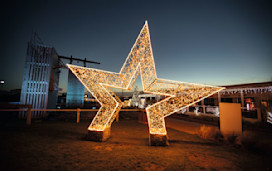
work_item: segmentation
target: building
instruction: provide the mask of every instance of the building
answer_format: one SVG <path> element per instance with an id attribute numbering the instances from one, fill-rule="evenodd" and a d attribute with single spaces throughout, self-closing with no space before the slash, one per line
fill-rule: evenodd
<path id="1" fill-rule="evenodd" d="M 244 120 L 251 122 L 266 122 L 269 110 L 271 110 L 272 104 L 272 82 L 264 82 L 260 83 L 241 84 L 224 86 L 226 89 L 210 97 L 209 97 L 184 111 L 185 113 L 206 114 L 214 114 L 219 117 L 219 111 L 218 107 L 220 102 L 236 103 L 240 103 L 243 117 Z"/>
<path id="2" fill-rule="evenodd" d="M 33 109 L 37 109 L 56 108 L 58 91 L 59 74 L 58 61 L 58 56 L 56 51 L 54 47 L 42 44 L 41 42 L 37 42 L 35 38 L 28 43 L 27 50 L 24 75 L 21 91 L 20 104 L 31 104 Z M 32 117 L 41 117 L 45 115 L 45 113 L 40 111 L 36 111 L 32 113 Z M 25 117 L 25 113 L 21 113 L 21 117 Z"/>
<path id="3" fill-rule="evenodd" d="M 66 107 L 82 107 L 84 104 L 84 97 L 85 87 L 83 85 L 73 73 L 69 70 L 68 73 L 68 83 L 67 87 L 66 102 Z"/>
<path id="4" fill-rule="evenodd" d="M 263 82 L 261 83 L 239 84 L 237 85 L 221 86 L 227 88 L 218 93 L 203 100 L 179 112 L 179 113 L 191 115 L 204 115 L 216 117 L 219 117 L 219 102 L 237 103 L 241 103 L 241 109 L 244 120 L 251 122 L 272 122 L 272 82 Z M 139 99 L 137 100 L 130 99 L 129 106 L 136 106 L 139 108 L 144 108 L 151 104 L 152 104 L 164 98 L 158 95 L 152 94 L 148 94 L 138 93 L 134 99 Z"/>
<path id="5" fill-rule="evenodd" d="M 59 78 L 60 68 L 67 68 L 65 64 L 60 59 L 70 60 L 70 64 L 72 64 L 72 61 L 78 61 L 83 62 L 85 68 L 87 63 L 101 64 L 98 62 L 90 61 L 86 59 L 82 59 L 70 57 L 62 56 L 58 55 L 55 48 L 51 46 L 43 44 L 37 33 L 34 32 L 30 41 L 28 42 L 26 59 L 25 64 L 25 68 L 23 80 L 22 87 L 21 91 L 20 104 L 25 105 L 32 105 L 32 109 L 48 109 L 46 108 L 56 109 L 58 103 Z M 68 83 L 66 97 L 66 107 L 82 107 L 84 103 L 84 93 L 85 89 L 81 82 L 69 70 L 68 75 Z M 46 115 L 46 113 L 41 111 L 32 111 L 32 117 L 42 117 Z M 25 117 L 25 113 L 20 113 L 21 117 Z M 57 107 L 60 108 L 60 105 Z"/>

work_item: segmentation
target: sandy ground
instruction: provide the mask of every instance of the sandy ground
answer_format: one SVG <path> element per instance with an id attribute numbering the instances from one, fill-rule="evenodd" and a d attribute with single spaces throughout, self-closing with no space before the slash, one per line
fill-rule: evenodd
<path id="1" fill-rule="evenodd" d="M 1 153 L 0 162 L 0 170 L 272 170 L 270 165 L 271 159 L 269 155 L 250 152 L 242 149 L 201 139 L 195 134 L 201 125 L 196 123 L 181 121 L 170 118 L 166 120 L 168 133 L 170 140 L 170 146 L 166 147 L 154 147 L 148 145 L 148 129 L 147 125 L 141 124 L 135 119 L 120 119 L 119 123 L 114 122 L 111 131 L 111 138 L 105 142 L 98 142 L 86 141 L 84 137 L 86 135 L 89 122 L 81 122 L 79 125 L 71 121 L 44 121 L 33 123 L 30 127 L 21 122 L 8 124 L 1 127 L 0 138 L 1 144 L 0 149 Z"/>
<path id="2" fill-rule="evenodd" d="M 185 132 L 191 134 L 197 134 L 200 128 L 203 124 L 201 123 L 186 121 L 180 119 L 170 118 L 172 117 L 168 117 L 165 119 L 166 125 L 167 128 L 171 128 L 179 131 Z M 211 127 L 215 127 L 217 126 L 209 125 Z"/>

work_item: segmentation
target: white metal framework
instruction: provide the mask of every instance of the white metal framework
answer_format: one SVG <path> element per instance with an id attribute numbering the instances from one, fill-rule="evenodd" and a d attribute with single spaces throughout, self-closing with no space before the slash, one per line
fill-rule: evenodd
<path id="1" fill-rule="evenodd" d="M 55 104 L 57 99 L 58 79 L 58 72 L 52 69 L 57 66 L 58 58 L 56 52 L 54 48 L 50 46 L 30 42 L 28 44 L 27 55 L 26 59 L 24 76 L 21 93 L 20 102 L 22 104 L 31 104 L 33 109 L 46 109 L 48 106 L 48 98 L 52 97 L 55 99 L 51 99 L 52 103 Z M 43 116 L 45 112 L 36 111 L 32 113 L 32 117 L 39 117 Z M 25 113 L 23 113 L 21 117 L 25 117 Z"/>
<path id="2" fill-rule="evenodd" d="M 161 134 L 165 135 L 166 133 L 164 118 L 205 98 L 223 89 L 222 87 L 218 87 L 192 83 L 180 82 L 157 78 L 150 38 L 148 26 L 147 21 L 142 29 L 125 62 L 119 73 L 110 72 L 92 68 L 88 68 L 67 64 L 69 68 L 78 78 L 87 89 L 97 100 L 101 105 L 101 107 L 90 125 L 88 129 L 91 130 L 102 131 L 111 125 L 116 115 L 121 108 L 122 104 L 121 100 L 109 89 L 106 87 L 111 87 L 130 90 L 133 86 L 139 74 L 141 73 L 141 78 L 144 92 L 167 96 L 166 98 L 146 108 L 150 134 Z"/>

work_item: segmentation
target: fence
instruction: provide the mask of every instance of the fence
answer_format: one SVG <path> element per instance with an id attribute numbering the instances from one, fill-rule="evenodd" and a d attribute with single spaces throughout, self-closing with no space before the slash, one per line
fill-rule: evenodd
<path id="1" fill-rule="evenodd" d="M 60 112 L 64 111 L 69 112 L 76 112 L 76 123 L 79 123 L 80 121 L 80 112 L 97 111 L 100 109 L 79 109 L 81 108 L 73 109 L 33 109 L 30 107 L 27 108 L 21 109 L 0 109 L 0 111 L 6 112 L 11 111 L 27 111 L 26 123 L 27 125 L 31 125 L 32 112 L 36 111 L 53 112 Z M 146 110 L 142 109 L 122 109 L 119 111 L 139 111 L 143 112 Z M 119 119 L 119 113 L 116 117 L 116 120 L 118 123 Z"/>
<path id="2" fill-rule="evenodd" d="M 199 105 L 195 105 L 197 106 L 192 106 L 188 107 L 185 109 L 177 113 L 181 114 L 194 115 L 199 115 L 213 117 L 219 117 L 219 107 L 217 106 L 211 106 Z M 261 122 L 261 112 L 260 108 L 253 108 L 253 110 L 249 111 L 248 111 L 246 107 L 241 107 L 242 117 L 244 121 L 250 122 L 252 123 Z M 246 114 L 250 112 L 253 113 L 254 113 L 254 117 L 251 117 Z"/>

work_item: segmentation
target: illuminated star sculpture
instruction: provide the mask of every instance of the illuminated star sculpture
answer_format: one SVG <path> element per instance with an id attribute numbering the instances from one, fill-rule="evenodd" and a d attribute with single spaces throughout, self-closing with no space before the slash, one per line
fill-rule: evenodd
<path id="1" fill-rule="evenodd" d="M 101 105 L 99 110 L 88 128 L 89 134 L 95 134 L 93 140 L 98 137 L 98 131 L 102 134 L 108 130 L 121 108 L 122 104 L 121 100 L 108 88 L 110 87 L 131 90 L 139 74 L 141 74 L 141 78 L 144 92 L 149 93 L 166 96 L 166 98 L 146 108 L 150 135 L 151 145 L 156 144 L 156 140 L 158 145 L 164 145 L 167 138 L 167 134 L 165 126 L 165 122 L 164 118 L 193 104 L 200 101 L 209 96 L 222 90 L 222 87 L 218 87 L 198 84 L 174 81 L 157 78 L 150 38 L 148 24 L 146 21 L 124 64 L 119 73 L 110 72 L 92 68 L 88 68 L 67 64 L 69 68 Z"/>

